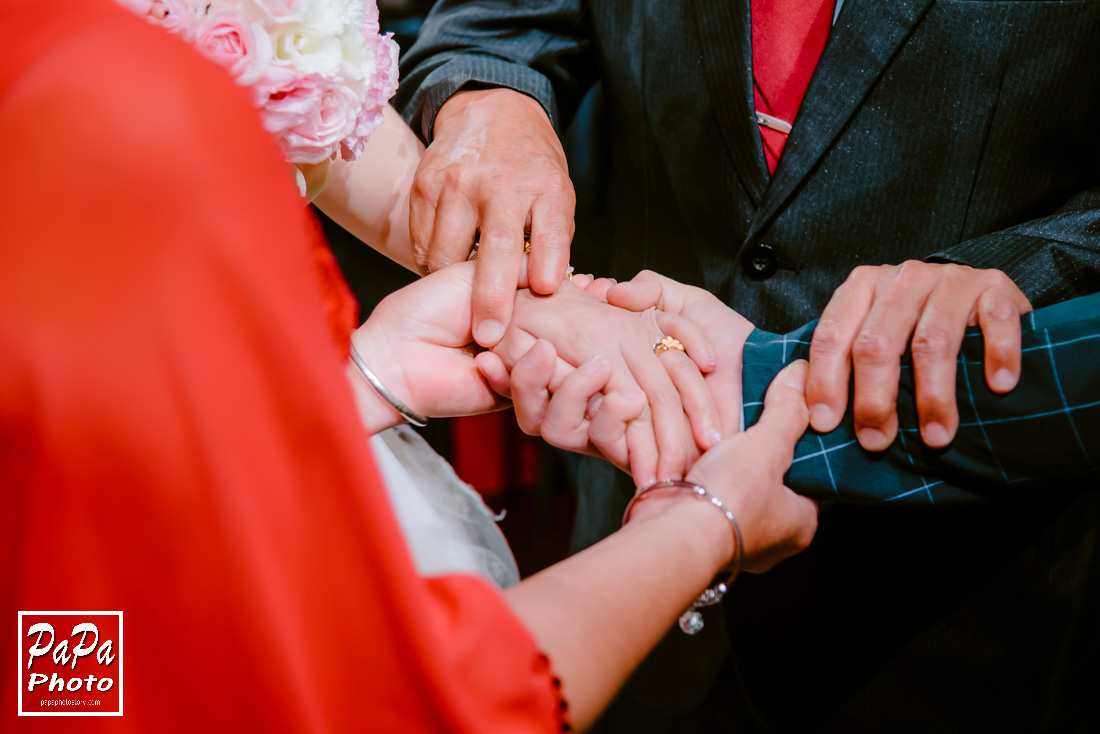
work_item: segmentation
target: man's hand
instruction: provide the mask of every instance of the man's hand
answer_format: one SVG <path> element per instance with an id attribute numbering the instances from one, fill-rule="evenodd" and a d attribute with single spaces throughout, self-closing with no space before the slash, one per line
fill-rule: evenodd
<path id="1" fill-rule="evenodd" d="M 440 108 L 434 124 L 434 138 L 426 151 L 413 180 L 410 213 L 410 232 L 416 261 L 423 270 L 433 272 L 467 259 L 475 241 L 479 243 L 477 271 L 474 278 L 473 334 L 479 345 L 494 346 L 503 336 L 511 315 L 514 295 L 520 280 L 525 228 L 530 230 L 529 286 L 538 293 L 553 293 L 565 275 L 574 227 L 575 196 L 563 149 L 543 108 L 531 98 L 506 88 L 459 91 Z"/>
<path id="2" fill-rule="evenodd" d="M 868 450 L 883 451 L 894 441 L 898 426 L 896 407 L 902 356 L 911 340 L 917 407 L 923 441 L 932 448 L 945 447 L 954 438 L 959 420 L 955 401 L 957 357 L 966 326 L 980 325 L 985 348 L 984 365 L 986 382 L 994 392 L 1005 393 L 1015 388 L 1021 369 L 1019 316 L 1032 310 L 1027 298 L 1005 274 L 996 270 L 977 270 L 966 266 L 908 261 L 898 266 L 858 267 L 837 290 L 820 319 L 811 345 L 807 400 L 811 408 L 811 424 L 817 431 L 829 432 L 838 425 L 846 409 L 849 377 L 854 370 L 854 424 L 861 445 Z"/>

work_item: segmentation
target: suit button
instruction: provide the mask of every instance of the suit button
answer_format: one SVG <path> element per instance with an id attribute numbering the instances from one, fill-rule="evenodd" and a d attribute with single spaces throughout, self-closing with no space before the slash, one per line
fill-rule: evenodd
<path id="1" fill-rule="evenodd" d="M 742 265 L 747 275 L 755 279 L 765 279 L 774 275 L 778 267 L 778 255 L 774 247 L 765 243 L 757 243 L 747 249 L 743 257 Z"/>

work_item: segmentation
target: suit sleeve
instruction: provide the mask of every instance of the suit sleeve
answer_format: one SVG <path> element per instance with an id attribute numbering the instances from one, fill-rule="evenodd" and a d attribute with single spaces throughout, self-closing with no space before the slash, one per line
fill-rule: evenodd
<path id="1" fill-rule="evenodd" d="M 840 427 L 828 434 L 807 433 L 798 443 L 787 483 L 796 491 L 820 500 L 831 499 L 857 503 L 887 503 L 897 505 L 953 505 L 1096 488 L 1100 470 L 1100 318 L 1100 293 L 1039 310 L 1023 318 L 1023 370 L 1016 390 L 1002 397 L 989 391 L 983 375 L 981 334 L 977 329 L 968 330 L 958 359 L 957 392 L 960 426 L 955 440 L 944 450 L 926 448 L 919 437 L 911 366 L 903 360 L 898 402 L 899 436 L 882 456 L 863 451 L 856 441 L 850 407 Z M 784 363 L 807 356 L 816 321 L 786 335 L 755 331 L 746 344 L 744 375 L 746 425 L 757 421 L 766 385 Z"/>
<path id="2" fill-rule="evenodd" d="M 980 268 L 995 268 L 1007 273 L 1036 308 L 1100 290 L 1100 188 L 1092 188 L 1074 197 L 1054 214 L 963 242 L 940 251 L 926 259 L 933 262 L 954 262 Z"/>
<path id="3" fill-rule="evenodd" d="M 455 92 L 467 86 L 507 87 L 531 96 L 543 106 L 559 133 L 567 126 L 588 87 L 595 81 L 595 70 L 583 0 L 544 0 L 460 2 L 445 0 L 436 5 L 426 20 L 416 43 L 403 55 L 401 63 L 401 85 L 394 102 L 412 128 L 430 144 L 436 112 Z"/>

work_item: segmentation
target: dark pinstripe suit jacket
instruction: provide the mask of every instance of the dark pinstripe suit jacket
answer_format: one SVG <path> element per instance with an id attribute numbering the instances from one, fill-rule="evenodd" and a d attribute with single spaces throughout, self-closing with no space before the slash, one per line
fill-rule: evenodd
<path id="1" fill-rule="evenodd" d="M 1006 271 L 1037 306 L 1100 290 L 1100 2 L 1041 0 L 847 0 L 835 25 L 779 164 L 769 178 L 752 113 L 750 0 L 531 0 L 527 2 L 442 2 L 405 58 L 399 100 L 412 124 L 429 138 L 434 113 L 449 94 L 470 83 L 510 86 L 538 98 L 559 127 L 568 122 L 586 88 L 599 77 L 606 102 L 610 268 L 620 278 L 647 267 L 710 290 L 765 329 L 784 332 L 815 317 L 853 266 L 938 258 Z M 826 512 L 814 548 L 764 576 L 742 580 L 728 611 L 745 689 L 769 725 L 792 731 L 1055 731 L 1095 718 L 1084 694 L 1096 684 L 1100 509 L 1094 495 L 1080 494 L 1028 503 L 928 511 L 839 506 Z M 582 545 L 609 531 L 632 488 L 603 466 L 586 466 L 578 528 Z M 690 686 L 661 701 L 668 684 L 644 692 L 654 710 L 695 704 Z M 1031 450 L 1046 451 L 1040 434 Z"/>

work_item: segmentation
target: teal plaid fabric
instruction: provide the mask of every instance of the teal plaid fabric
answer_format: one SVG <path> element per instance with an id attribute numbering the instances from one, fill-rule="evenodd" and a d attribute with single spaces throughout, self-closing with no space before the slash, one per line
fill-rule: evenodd
<path id="1" fill-rule="evenodd" d="M 797 491 L 820 500 L 836 499 L 848 502 L 941 505 L 1020 497 L 1057 486 L 1059 478 L 1090 481 L 1100 489 L 1100 293 L 1037 310 L 1023 318 L 1023 368 L 1021 382 L 1010 395 L 992 394 L 985 382 L 982 360 L 983 346 L 979 330 L 968 329 L 958 360 L 957 395 L 960 425 L 957 437 L 947 449 L 935 450 L 924 446 L 919 435 L 909 354 L 903 362 L 898 403 L 900 432 L 892 447 L 878 456 L 862 450 L 856 440 L 850 408 L 840 427 L 828 434 L 807 433 L 798 444 L 787 484 Z M 816 321 L 783 335 L 756 330 L 745 345 L 743 381 L 745 425 L 758 420 L 766 387 L 783 364 L 807 356 Z"/>

